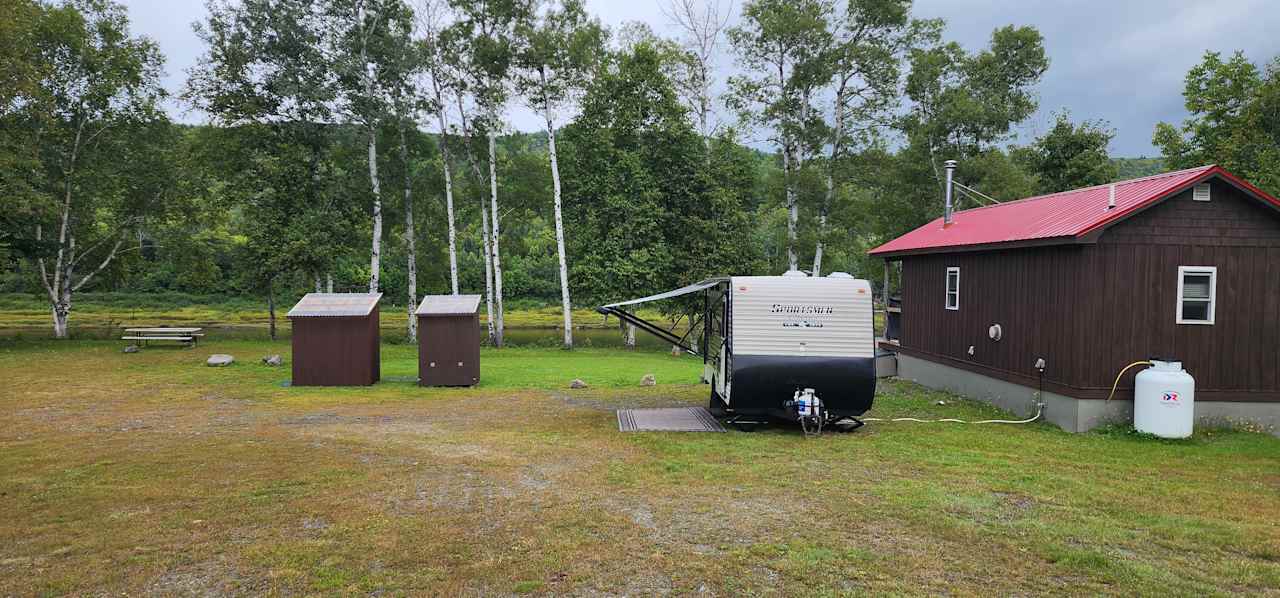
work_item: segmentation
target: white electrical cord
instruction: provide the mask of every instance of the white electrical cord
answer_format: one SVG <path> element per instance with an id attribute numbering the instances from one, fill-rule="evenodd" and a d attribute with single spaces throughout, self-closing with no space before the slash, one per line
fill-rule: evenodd
<path id="1" fill-rule="evenodd" d="M 1042 413 L 1044 403 L 1037 403 L 1037 411 L 1031 418 L 1020 420 L 1001 420 L 995 419 L 991 420 L 969 421 L 951 418 L 928 420 L 910 417 L 890 418 L 859 418 L 864 422 L 907 422 L 930 423 L 950 423 L 973 424 L 987 424 L 991 423 L 1008 424 L 1022 424 L 1031 423 L 1039 419 Z"/>

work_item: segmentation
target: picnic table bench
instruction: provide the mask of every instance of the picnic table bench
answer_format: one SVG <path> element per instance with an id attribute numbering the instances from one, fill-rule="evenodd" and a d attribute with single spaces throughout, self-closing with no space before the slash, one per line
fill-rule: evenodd
<path id="1" fill-rule="evenodd" d="M 200 337 L 204 335 L 200 327 L 156 327 L 154 328 L 124 328 L 125 336 L 121 336 L 121 340 L 143 341 L 144 345 L 149 341 L 176 341 L 195 345 Z"/>

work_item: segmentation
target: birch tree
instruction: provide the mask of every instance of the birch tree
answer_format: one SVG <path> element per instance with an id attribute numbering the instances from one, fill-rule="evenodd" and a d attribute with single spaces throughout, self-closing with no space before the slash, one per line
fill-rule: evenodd
<path id="1" fill-rule="evenodd" d="M 498 206 L 498 195 L 496 138 L 502 123 L 501 119 L 510 91 L 510 71 L 514 54 L 515 27 L 531 14 L 533 6 L 528 0 L 487 0 L 476 2 L 468 0 L 455 0 L 452 4 L 459 17 L 457 22 L 451 27 L 458 51 L 453 54 L 466 79 L 466 92 L 477 106 L 471 123 L 463 128 L 470 142 L 476 132 L 483 133 L 487 142 L 487 158 L 489 189 L 488 226 L 490 233 L 487 262 L 492 275 L 492 341 L 495 347 L 503 346 L 504 324 L 501 253 L 501 216 Z M 460 101 L 460 112 L 465 125 L 467 114 Z M 474 171 L 479 169 L 473 154 L 469 154 Z"/>
<path id="2" fill-rule="evenodd" d="M 490 343 L 496 345 L 497 339 L 495 322 L 491 242 L 488 210 L 483 197 L 479 198 L 480 207 L 483 261 L 485 268 L 485 291 L 487 318 L 487 332 Z M 454 97 L 458 110 L 461 131 L 468 164 L 472 172 L 473 179 L 478 184 L 484 180 L 475 151 L 476 140 L 471 127 L 469 118 L 462 92 L 456 91 Z"/>
<path id="3" fill-rule="evenodd" d="M 438 129 L 445 194 L 449 264 L 451 293 L 455 295 L 459 294 L 455 213 L 453 191 L 452 160 L 448 136 L 450 132 L 446 97 L 454 92 L 456 78 L 448 63 L 441 36 L 446 8 L 443 0 L 419 0 L 416 11 L 417 29 L 421 46 L 422 71 L 426 78 L 425 89 L 426 97 L 424 103 L 428 112 L 434 116 Z"/>
<path id="4" fill-rule="evenodd" d="M 210 116 L 220 134 L 213 136 L 222 143 L 206 151 L 201 161 L 225 174 L 222 195 L 230 198 L 228 207 L 243 212 L 247 254 L 242 262 L 252 265 L 254 287 L 268 291 L 268 302 L 274 301 L 275 279 L 296 270 L 314 276 L 334 270 L 335 254 L 349 249 L 350 228 L 363 221 L 346 199 L 349 194 L 332 184 L 330 173 L 339 170 L 332 151 L 334 144 L 330 130 L 339 101 L 340 85 L 335 73 L 330 7 L 307 0 L 230 0 L 210 4 L 207 19 L 195 29 L 208 48 L 190 72 L 183 98 Z"/>
<path id="5" fill-rule="evenodd" d="M 558 111 L 581 92 L 598 57 L 604 53 L 605 31 L 597 21 L 588 17 L 581 0 L 563 0 L 558 3 L 551 3 L 534 18 L 525 22 L 519 29 L 520 48 L 517 57 L 516 81 L 519 89 L 531 108 L 542 115 L 548 139 L 548 155 L 553 187 L 553 206 L 562 305 L 564 348 L 573 349 L 572 316 L 562 208 L 561 182 L 556 143 Z"/>
<path id="6" fill-rule="evenodd" d="M 828 215 L 835 198 L 839 164 L 852 152 L 866 147 L 880 137 L 882 131 L 893 125 L 902 79 L 902 67 L 908 51 L 921 41 L 930 41 L 935 38 L 941 22 L 913 20 L 910 15 L 912 0 L 849 0 L 832 11 L 830 46 L 821 56 L 814 68 L 826 68 L 831 101 L 825 143 L 827 150 L 824 172 L 825 192 L 819 204 L 817 230 L 812 275 L 821 275 Z"/>
<path id="7" fill-rule="evenodd" d="M 26 128 L 34 132 L 37 180 L 34 187 L 37 210 L 33 234 L 37 243 L 49 246 L 49 256 L 42 252 L 35 258 L 41 282 L 50 303 L 54 337 L 67 339 L 74 295 L 101 274 L 122 251 L 122 246 L 146 213 L 159 213 L 170 185 L 154 168 L 158 145 L 171 142 L 167 136 L 168 123 L 156 105 L 166 95 L 159 81 L 164 62 L 154 41 L 130 35 L 126 13 L 120 5 L 85 0 L 45 8 L 35 41 L 38 59 L 45 73 L 34 90 L 18 90 L 13 112 L 6 114 L 6 127 Z M 129 169 L 130 159 L 151 168 Z"/>
<path id="8" fill-rule="evenodd" d="M 372 227 L 369 282 L 369 293 L 377 293 L 380 286 L 383 226 L 383 203 L 378 156 L 378 130 L 381 125 L 395 119 L 389 97 L 392 88 L 404 84 L 404 73 L 398 72 L 396 62 L 402 51 L 400 47 L 407 42 L 412 23 L 409 8 L 399 0 L 334 0 L 330 7 L 333 20 L 334 46 L 332 50 L 343 85 L 343 104 L 346 111 L 364 126 L 367 138 L 367 165 L 371 196 Z"/>
<path id="9" fill-rule="evenodd" d="M 796 245 L 799 214 L 797 175 L 812 144 L 812 95 L 821 80 L 821 70 L 813 68 L 830 38 L 827 22 L 833 6 L 826 0 L 751 0 L 743 5 L 741 23 L 727 32 L 743 74 L 730 78 L 729 106 L 737 110 L 742 124 L 769 130 L 770 140 L 779 146 L 783 173 L 784 201 L 787 212 L 787 253 L 789 269 L 798 269 L 799 261 Z"/>
<path id="10" fill-rule="evenodd" d="M 664 14 L 681 32 L 680 42 L 686 53 L 681 62 L 685 72 L 675 79 L 676 86 L 684 101 L 690 106 L 700 134 L 708 146 L 718 127 L 715 118 L 711 88 L 715 81 L 716 59 L 718 55 L 720 39 L 728 24 L 731 14 L 732 3 L 721 0 L 669 0 L 666 5 L 661 6 Z"/>

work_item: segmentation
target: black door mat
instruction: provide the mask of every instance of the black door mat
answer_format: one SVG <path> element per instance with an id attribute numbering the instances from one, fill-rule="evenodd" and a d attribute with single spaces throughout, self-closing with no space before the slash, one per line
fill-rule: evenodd
<path id="1" fill-rule="evenodd" d="M 697 432 L 725 432 L 724 428 L 705 408 L 699 407 L 681 408 L 623 409 L 617 411 L 619 430 L 623 432 L 656 431 Z"/>

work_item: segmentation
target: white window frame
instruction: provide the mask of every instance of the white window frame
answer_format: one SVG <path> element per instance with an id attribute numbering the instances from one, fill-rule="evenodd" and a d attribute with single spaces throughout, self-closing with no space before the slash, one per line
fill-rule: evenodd
<path id="1" fill-rule="evenodd" d="M 960 303 L 960 267 L 947 267 L 944 282 L 944 306 L 946 310 L 958 311 Z M 952 293 L 949 287 L 951 276 L 954 272 L 956 282 L 954 294 L 954 305 L 952 302 Z"/>
<path id="2" fill-rule="evenodd" d="M 1176 323 L 1182 325 L 1214 325 L 1216 317 L 1216 287 L 1217 279 L 1215 266 L 1179 266 L 1178 271 L 1176 318 Z M 1188 274 L 1210 275 L 1210 284 L 1207 315 L 1207 320 L 1186 319 L 1183 315 L 1185 277 Z"/>

